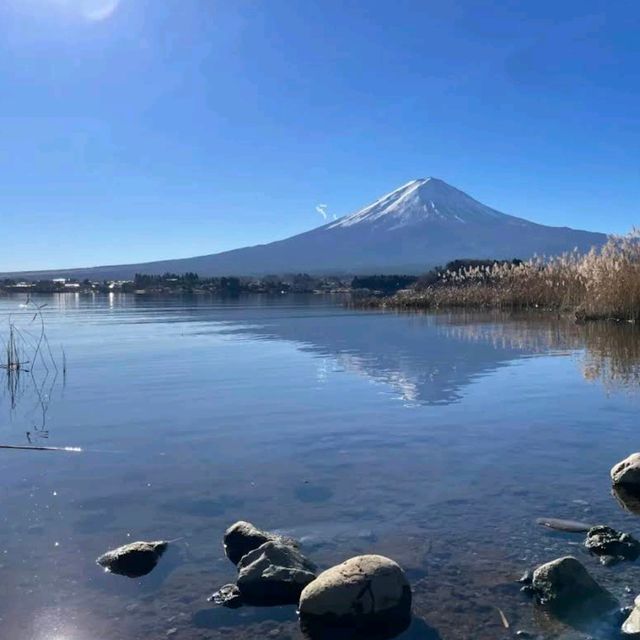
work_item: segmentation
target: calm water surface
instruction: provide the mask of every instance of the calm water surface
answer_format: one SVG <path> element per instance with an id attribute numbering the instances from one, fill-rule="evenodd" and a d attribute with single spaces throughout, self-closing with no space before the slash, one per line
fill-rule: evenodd
<path id="1" fill-rule="evenodd" d="M 640 520 L 622 509 L 611 495 L 607 472 L 615 461 L 640 448 L 638 435 L 640 339 L 632 327 L 579 327 L 561 320 L 470 315 L 420 316 L 346 310 L 337 302 L 317 297 L 249 298 L 227 301 L 206 298 L 154 299 L 130 296 L 90 297 L 67 295 L 42 299 L 51 349 L 60 363 L 60 345 L 66 350 L 67 374 L 23 376 L 14 394 L 3 385 L 0 394 L 0 443 L 83 447 L 82 454 L 1 450 L 0 619 L 2 640 L 100 640 L 257 638 L 300 639 L 294 607 L 228 610 L 209 607 L 205 597 L 236 574 L 220 545 L 224 529 L 239 518 L 301 538 L 305 552 L 323 568 L 360 552 L 388 554 L 406 568 L 414 591 L 415 622 L 402 639 L 509 638 L 520 628 L 551 638 L 580 638 L 580 632 L 540 617 L 514 582 L 525 568 L 573 552 L 626 605 L 640 589 L 633 565 L 603 568 L 582 552 L 580 535 L 553 533 L 534 524 L 537 517 L 550 516 L 604 523 L 640 535 Z M 135 539 L 180 539 L 151 574 L 137 581 L 103 573 L 93 561 L 106 550 Z M 0 333 L 5 336 L 10 312 L 17 323 L 28 321 L 21 297 L 0 298 Z M 504 629 L 498 606 L 512 625 Z"/>

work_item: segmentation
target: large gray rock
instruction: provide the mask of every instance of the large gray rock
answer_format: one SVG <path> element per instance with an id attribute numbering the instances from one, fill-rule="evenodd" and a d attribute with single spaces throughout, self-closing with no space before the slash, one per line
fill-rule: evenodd
<path id="1" fill-rule="evenodd" d="M 165 541 L 155 541 L 151 542 L 137 541 L 107 552 L 95 561 L 109 572 L 133 578 L 144 576 L 152 571 L 167 548 L 169 543 Z"/>
<path id="2" fill-rule="evenodd" d="M 226 530 L 223 541 L 225 553 L 230 560 L 237 565 L 244 555 L 256 549 L 266 542 L 272 541 L 288 545 L 288 546 L 297 547 L 297 542 L 292 539 L 268 532 L 260 530 L 251 523 L 243 521 L 238 521 Z"/>
<path id="3" fill-rule="evenodd" d="M 299 609 L 303 627 L 312 629 L 320 625 L 329 626 L 353 626 L 357 627 L 382 626 L 389 624 L 408 624 L 411 616 L 411 589 L 404 573 L 398 564 L 388 558 L 377 555 L 365 555 L 352 558 L 321 573 L 318 578 L 306 586 L 300 597 Z"/>
<path id="4" fill-rule="evenodd" d="M 238 565 L 237 586 L 245 603 L 260 605 L 293 604 L 297 603 L 302 591 L 316 576 L 316 566 L 311 562 L 295 547 L 275 541 L 269 541 L 243 556 Z"/>
<path id="5" fill-rule="evenodd" d="M 604 603 L 611 600 L 609 593 L 596 582 L 581 563 L 575 558 L 571 556 L 566 556 L 541 565 L 533 573 L 532 587 L 535 595 L 540 603 L 559 609 L 567 609 L 593 602 Z"/>
<path id="6" fill-rule="evenodd" d="M 613 466 L 610 473 L 613 484 L 618 485 L 631 486 L 640 488 L 640 453 L 633 453 L 625 459 Z"/>
<path id="7" fill-rule="evenodd" d="M 640 596 L 637 596 L 634 602 L 634 607 L 630 614 L 624 622 L 621 629 L 623 634 L 632 637 L 640 637 Z"/>

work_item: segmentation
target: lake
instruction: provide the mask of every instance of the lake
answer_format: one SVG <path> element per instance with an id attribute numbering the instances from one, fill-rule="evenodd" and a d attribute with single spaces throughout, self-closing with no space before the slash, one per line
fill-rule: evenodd
<path id="1" fill-rule="evenodd" d="M 82 296 L 70 294 L 40 298 L 51 352 L 60 369 L 22 374 L 17 387 L 0 390 L 0 444 L 82 447 L 83 453 L 1 450 L 1 637 L 10 640 L 100 640 L 257 638 L 300 639 L 294 607 L 222 609 L 205 602 L 212 592 L 235 577 L 235 568 L 224 556 L 221 541 L 225 527 L 240 519 L 300 538 L 305 552 L 323 569 L 359 553 L 379 553 L 394 558 L 405 568 L 414 592 L 414 622 L 400 639 L 502 639 L 521 629 L 550 638 L 582 638 L 579 631 L 540 616 L 515 582 L 524 570 L 562 555 L 576 554 L 598 580 L 628 605 L 639 590 L 632 563 L 603 568 L 581 548 L 584 535 L 553 532 L 534 523 L 541 516 L 605 523 L 638 536 L 640 522 L 612 497 L 608 473 L 613 464 L 639 448 L 638 423 L 640 404 L 640 337 L 636 328 L 608 324 L 581 326 L 550 316 L 479 314 L 407 315 L 347 309 L 339 300 L 316 296 L 251 297 L 227 300 L 204 297 Z M 131 541 L 179 538 L 152 573 L 138 581 L 105 573 L 94 562 L 102 552 Z M 9 317 L 36 336 L 38 329 L 20 297 L 0 297 L 0 335 L 6 337 Z M 505 630 L 498 608 L 512 625 Z"/>

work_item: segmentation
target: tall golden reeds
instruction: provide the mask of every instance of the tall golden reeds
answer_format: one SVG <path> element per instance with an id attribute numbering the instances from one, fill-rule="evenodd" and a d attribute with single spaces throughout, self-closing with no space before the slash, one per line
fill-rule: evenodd
<path id="1" fill-rule="evenodd" d="M 382 301 L 382 306 L 405 308 L 479 307 L 513 309 L 522 308 L 539 308 L 574 312 L 581 319 L 611 318 L 636 322 L 640 320 L 640 233 L 636 230 L 625 236 L 611 237 L 603 247 L 591 250 L 588 254 L 570 253 L 554 258 L 538 257 L 518 264 L 508 263 L 468 267 L 455 271 L 443 271 L 436 282 L 423 286 L 418 283 L 412 290 L 401 292 L 391 298 Z"/>

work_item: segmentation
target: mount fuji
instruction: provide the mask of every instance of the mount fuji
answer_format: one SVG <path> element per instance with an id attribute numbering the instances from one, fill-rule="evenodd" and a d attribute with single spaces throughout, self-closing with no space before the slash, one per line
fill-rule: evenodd
<path id="1" fill-rule="evenodd" d="M 554 255 L 576 249 L 582 253 L 607 241 L 604 234 L 559 227 L 546 226 L 500 212 L 482 204 L 463 192 L 436 178 L 425 178 L 411 181 L 356 212 L 306 232 L 279 241 L 198 257 L 128 265 L 85 268 L 21 274 L 32 277 L 60 276 L 99 279 L 129 279 L 136 273 L 153 274 L 195 272 L 202 276 L 282 274 L 287 273 L 422 273 L 432 266 L 460 258 L 527 259 L 535 254 Z"/>

